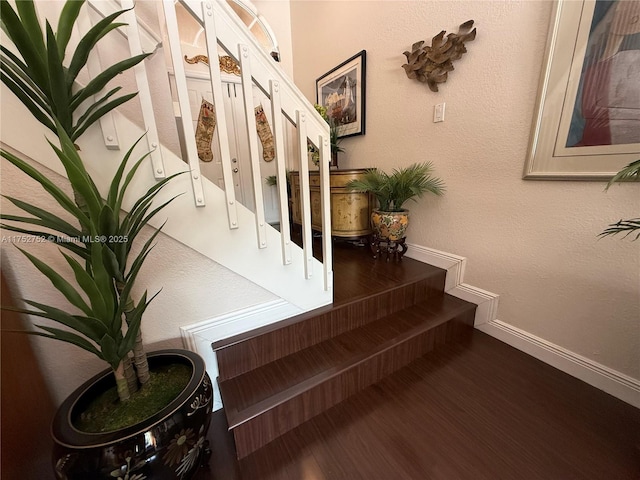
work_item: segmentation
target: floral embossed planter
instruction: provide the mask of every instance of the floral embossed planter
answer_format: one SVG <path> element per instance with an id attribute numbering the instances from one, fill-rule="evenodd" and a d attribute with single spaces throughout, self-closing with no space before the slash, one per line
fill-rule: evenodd
<path id="1" fill-rule="evenodd" d="M 116 431 L 104 433 L 85 433 L 76 429 L 71 423 L 88 399 L 114 385 L 112 371 L 104 371 L 83 384 L 66 399 L 56 413 L 52 426 L 52 434 L 54 442 L 53 461 L 54 470 L 58 479 L 65 480 L 81 479 L 140 480 L 190 479 L 198 469 L 207 450 L 206 436 L 211 415 L 213 399 L 213 387 L 205 369 L 204 361 L 198 354 L 185 350 L 162 350 L 148 354 L 150 367 L 179 363 L 190 366 L 192 370 L 191 379 L 181 394 L 162 410 L 141 423 Z"/>
<path id="2" fill-rule="evenodd" d="M 375 234 L 381 239 L 396 242 L 406 237 L 406 232 L 409 222 L 409 213 L 406 209 L 400 212 L 385 212 L 378 210 L 374 210 L 371 215 L 371 223 Z"/>

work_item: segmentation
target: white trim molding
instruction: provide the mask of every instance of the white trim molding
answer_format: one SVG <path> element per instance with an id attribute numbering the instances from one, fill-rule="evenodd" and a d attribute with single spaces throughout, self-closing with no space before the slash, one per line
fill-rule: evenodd
<path id="1" fill-rule="evenodd" d="M 499 295 L 478 288 L 467 284 L 463 283 L 466 265 L 466 258 L 453 254 L 413 244 L 409 244 L 406 256 L 443 269 L 447 271 L 445 283 L 445 292 L 451 295 L 477 305 L 474 324 L 477 327 L 483 324 L 496 319 L 497 317 Z"/>
<path id="2" fill-rule="evenodd" d="M 202 356 L 205 361 L 207 372 L 213 381 L 214 389 L 214 411 L 223 408 L 216 380 L 218 373 L 217 360 L 211 346 L 214 342 L 270 324 L 302 313 L 301 309 L 282 299 L 278 299 L 228 313 L 197 323 L 180 327 L 182 337 L 185 348 L 196 352 Z"/>
<path id="3" fill-rule="evenodd" d="M 587 383 L 635 407 L 640 409 L 640 381 L 616 371 L 601 364 L 499 320 L 493 320 L 475 327 L 482 331 L 562 371 Z"/>
<path id="4" fill-rule="evenodd" d="M 410 244 L 406 256 L 447 270 L 445 291 L 454 296 L 476 304 L 475 328 L 520 350 L 631 405 L 640 408 L 640 381 L 612 369 L 601 364 L 497 319 L 499 295 L 463 283 L 466 263 L 466 258 L 445 252 L 417 245 Z"/>

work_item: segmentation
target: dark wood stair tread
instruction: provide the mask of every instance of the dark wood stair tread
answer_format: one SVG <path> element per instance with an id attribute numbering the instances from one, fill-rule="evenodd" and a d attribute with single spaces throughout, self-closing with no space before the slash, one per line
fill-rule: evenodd
<path id="1" fill-rule="evenodd" d="M 221 382 L 220 387 L 230 428 L 236 427 L 268 410 L 289 400 L 373 356 L 450 320 L 460 314 L 475 309 L 474 305 L 446 294 L 441 294 L 433 298 L 322 342 L 231 379 Z"/>
<path id="2" fill-rule="evenodd" d="M 325 306 L 261 327 L 217 341 L 212 343 L 211 347 L 215 351 L 231 347 L 240 343 L 316 317 L 350 305 L 359 303 L 368 298 L 374 298 L 380 294 L 397 290 L 425 279 L 433 279 L 434 285 L 441 282 L 443 288 L 446 273 L 443 269 L 408 258 L 399 263 L 383 262 L 370 258 L 370 253 L 365 256 L 361 254 L 352 258 L 353 266 L 349 263 L 350 267 L 342 272 L 340 278 L 334 280 L 334 286 L 335 296 L 333 304 Z M 346 256 L 341 249 L 337 249 L 341 256 Z"/>

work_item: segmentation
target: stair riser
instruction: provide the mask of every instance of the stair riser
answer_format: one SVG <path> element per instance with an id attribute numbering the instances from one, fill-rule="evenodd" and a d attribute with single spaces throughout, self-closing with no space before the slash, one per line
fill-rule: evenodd
<path id="1" fill-rule="evenodd" d="M 434 349 L 438 345 L 457 339 L 469 334 L 472 330 L 474 311 L 459 315 L 455 318 L 367 359 L 350 369 L 257 416 L 233 429 L 238 458 L 242 458 L 313 417 L 321 413 Z"/>
<path id="2" fill-rule="evenodd" d="M 301 350 L 409 307 L 427 299 L 444 288 L 444 273 L 390 291 L 350 303 L 325 313 L 246 340 L 217 350 L 216 351 L 220 381 L 224 381 Z"/>

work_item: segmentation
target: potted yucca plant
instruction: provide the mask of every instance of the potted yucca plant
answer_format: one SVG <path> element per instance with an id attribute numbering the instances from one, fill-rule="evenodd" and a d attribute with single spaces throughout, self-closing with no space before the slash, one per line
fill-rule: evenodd
<path id="1" fill-rule="evenodd" d="M 143 55 L 114 64 L 82 88 L 74 81 L 98 41 L 121 24 L 114 21 L 123 10 L 97 23 L 80 41 L 68 64 L 65 60 L 69 37 L 84 2 L 68 1 L 62 10 L 55 33 L 47 20 L 43 33 L 32 1 L 17 1 L 15 12 L 7 0 L 1 0 L 2 27 L 18 53 L 1 46 L 2 81 L 39 121 L 54 132 L 60 145 L 48 141 L 64 168 L 73 193 L 72 197 L 35 167 L 13 153 L 2 149 L 1 156 L 39 184 L 66 213 L 62 216 L 18 198 L 5 198 L 24 214 L 1 213 L 2 228 L 56 242 L 69 270 L 57 271 L 35 253 L 20 250 L 68 301 L 69 310 L 25 299 L 26 307 L 13 310 L 48 320 L 29 333 L 73 344 L 97 356 L 110 367 L 85 383 L 62 403 L 51 426 L 55 444 L 53 461 L 55 473 L 60 479 L 87 478 L 189 478 L 196 470 L 205 447 L 204 440 L 212 406 L 212 389 L 202 358 L 191 352 L 177 350 L 156 352 L 147 356 L 143 348 L 140 325 L 145 311 L 153 298 L 134 289 L 139 272 L 150 253 L 160 228 L 140 248 L 132 249 L 140 231 L 176 197 L 154 204 L 162 189 L 177 175 L 161 180 L 139 196 L 128 212 L 121 212 L 125 194 L 148 154 L 129 164 L 138 140 L 122 158 L 107 192 L 101 193 L 85 167 L 74 141 L 104 114 L 133 97 L 133 93 L 113 99 L 120 86 L 94 101 L 93 97 L 116 75 L 145 59 Z"/>
<path id="2" fill-rule="evenodd" d="M 374 233 L 374 244 L 375 248 L 381 241 L 389 245 L 394 254 L 399 244 L 403 249 L 401 256 L 406 250 L 404 244 L 409 223 L 409 212 L 403 207 L 408 200 L 416 200 L 428 192 L 441 196 L 445 190 L 443 181 L 439 178 L 431 176 L 433 167 L 431 162 L 424 162 L 393 170 L 391 175 L 377 169 L 368 169 L 360 179 L 349 182 L 346 187 L 356 192 L 371 193 L 376 199 L 379 207 L 372 211 L 371 222 Z"/>

